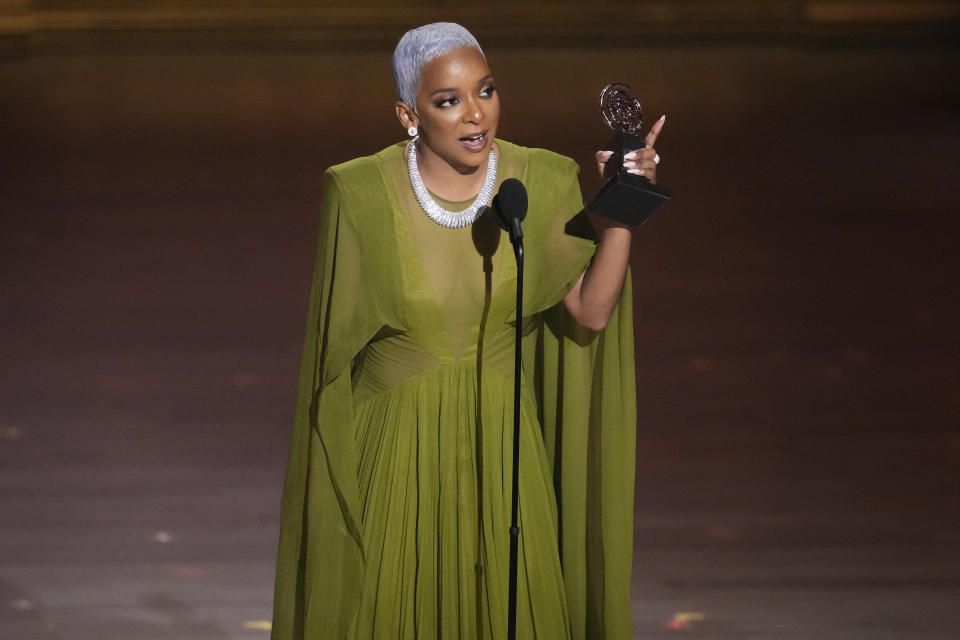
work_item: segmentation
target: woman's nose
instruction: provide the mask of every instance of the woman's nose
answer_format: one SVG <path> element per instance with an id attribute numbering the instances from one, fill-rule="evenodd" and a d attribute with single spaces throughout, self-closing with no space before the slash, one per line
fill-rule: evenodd
<path id="1" fill-rule="evenodd" d="M 467 103 L 467 108 L 464 113 L 464 121 L 469 122 L 478 123 L 484 119 L 484 111 L 478 99 L 474 98 Z"/>

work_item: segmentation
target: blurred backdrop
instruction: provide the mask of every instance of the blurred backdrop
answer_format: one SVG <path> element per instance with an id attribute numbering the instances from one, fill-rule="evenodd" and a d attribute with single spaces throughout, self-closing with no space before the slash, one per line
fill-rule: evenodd
<path id="1" fill-rule="evenodd" d="M 279 504 L 315 239 L 319 177 L 326 166 L 376 151 L 404 137 L 392 111 L 389 53 L 404 30 L 425 22 L 451 18 L 474 30 L 484 46 L 504 101 L 500 137 L 565 153 L 580 162 L 585 194 L 597 186 L 591 156 L 609 137 L 595 106 L 599 90 L 611 80 L 632 83 L 650 118 L 669 115 L 659 142 L 661 182 L 674 190 L 674 200 L 636 235 L 634 257 L 639 433 L 633 602 L 637 638 L 954 638 L 960 623 L 960 300 L 957 296 L 960 68 L 955 42 L 960 8 L 956 2 L 776 1 L 389 3 L 0 0 L 0 562 L 0 639 L 203 639 L 268 637 Z"/>
<path id="2" fill-rule="evenodd" d="M 897 1 L 883 0 L 599 0 L 589 3 L 573 0 L 493 0 L 480 4 L 447 1 L 365 0 L 342 2 L 327 0 L 99 0 L 91 3 L 74 0 L 0 0 L 0 35 L 10 51 L 147 50 L 277 49 L 298 50 L 373 48 L 392 47 L 403 30 L 441 18 L 469 24 L 482 43 L 518 46 L 636 44 L 640 41 L 670 42 L 681 38 L 696 44 L 721 40 L 784 41 L 827 39 L 849 43 L 856 40 L 907 40 L 929 43 L 932 39 L 947 43 L 954 35 L 958 17 L 957 3 L 950 0 Z"/>

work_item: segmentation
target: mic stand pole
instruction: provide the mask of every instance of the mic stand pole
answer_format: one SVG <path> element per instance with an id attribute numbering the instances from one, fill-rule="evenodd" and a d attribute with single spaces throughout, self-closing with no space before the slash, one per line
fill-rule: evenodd
<path id="1" fill-rule="evenodd" d="M 515 343 L 514 392 L 514 418 L 512 476 L 512 499 L 510 539 L 509 593 L 508 604 L 508 640 L 516 640 L 517 583 L 519 530 L 518 523 L 518 492 L 519 446 L 521 406 L 522 331 L 522 312 L 524 257 L 522 235 L 517 233 L 517 237 L 511 237 L 517 264 L 516 332 Z"/>

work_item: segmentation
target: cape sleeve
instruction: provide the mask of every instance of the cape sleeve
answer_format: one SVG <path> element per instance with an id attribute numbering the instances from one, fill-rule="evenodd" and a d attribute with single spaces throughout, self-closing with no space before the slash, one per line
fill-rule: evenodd
<path id="1" fill-rule="evenodd" d="M 530 298 L 531 311 L 542 310 L 537 330 L 525 337 L 525 371 L 532 371 L 546 453 L 552 465 L 558 508 L 561 559 L 573 638 L 603 638 L 617 640 L 631 638 L 630 579 L 632 561 L 636 431 L 636 404 L 631 276 L 628 270 L 620 300 L 606 328 L 598 333 L 580 326 L 567 311 L 561 300 L 586 267 L 595 249 L 588 221 L 575 215 L 583 209 L 575 162 L 565 159 L 565 166 L 553 167 L 554 176 L 563 176 L 553 190 L 555 216 L 544 218 L 548 227 L 537 232 L 544 243 L 537 246 L 551 258 L 540 262 L 531 281 L 538 292 Z M 531 170 L 527 178 L 529 186 L 546 179 Z"/>
<path id="2" fill-rule="evenodd" d="M 301 361 L 292 439 L 281 505 L 281 525 L 275 587 L 272 638 L 276 640 L 312 640 L 341 639 L 346 636 L 359 600 L 363 568 L 356 475 L 356 456 L 352 431 L 353 403 L 350 371 L 353 358 L 384 323 L 389 290 L 398 290 L 390 265 L 392 243 L 386 225 L 363 222 L 388 211 L 383 190 L 375 188 L 379 173 L 367 158 L 329 169 L 323 176 L 318 239 L 303 355 Z"/>

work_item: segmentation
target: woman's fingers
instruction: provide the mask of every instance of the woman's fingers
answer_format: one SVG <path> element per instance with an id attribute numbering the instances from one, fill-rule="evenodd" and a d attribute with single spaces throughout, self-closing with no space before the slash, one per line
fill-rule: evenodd
<path id="1" fill-rule="evenodd" d="M 645 176 L 651 183 L 656 183 L 656 172 L 657 166 L 655 159 L 657 153 L 654 148 L 643 148 L 624 155 L 624 167 L 630 174 Z"/>
<path id="2" fill-rule="evenodd" d="M 606 162 L 608 161 L 613 154 L 613 152 L 609 150 L 596 151 L 595 156 L 599 172 L 603 177 Z"/>
<path id="3" fill-rule="evenodd" d="M 657 181 L 655 169 L 628 169 L 628 173 L 644 177 L 650 182 L 656 184 Z"/>
<path id="4" fill-rule="evenodd" d="M 636 150 L 629 153 L 625 154 L 624 159 L 626 161 L 638 161 L 645 162 L 647 161 L 654 162 L 654 158 L 658 155 L 656 149 L 652 147 L 644 147 L 646 148 Z"/>
<path id="5" fill-rule="evenodd" d="M 633 151 L 624 155 L 623 160 L 623 166 L 629 173 L 646 177 L 652 182 L 656 183 L 656 176 L 657 164 L 655 160 L 657 153 L 656 149 L 651 146 Z M 606 162 L 611 158 L 614 152 L 607 150 L 595 152 L 598 170 L 604 176 Z M 662 124 L 662 119 L 650 130 L 655 138 Z"/>
<path id="6" fill-rule="evenodd" d="M 655 148 L 645 148 L 630 152 L 624 155 L 624 166 L 627 166 L 631 164 L 640 165 L 648 163 L 656 163 L 657 152 Z"/>
<path id="7" fill-rule="evenodd" d="M 666 116 L 662 115 L 653 125 L 645 138 L 646 147 L 651 148 L 653 147 L 665 123 Z"/>

